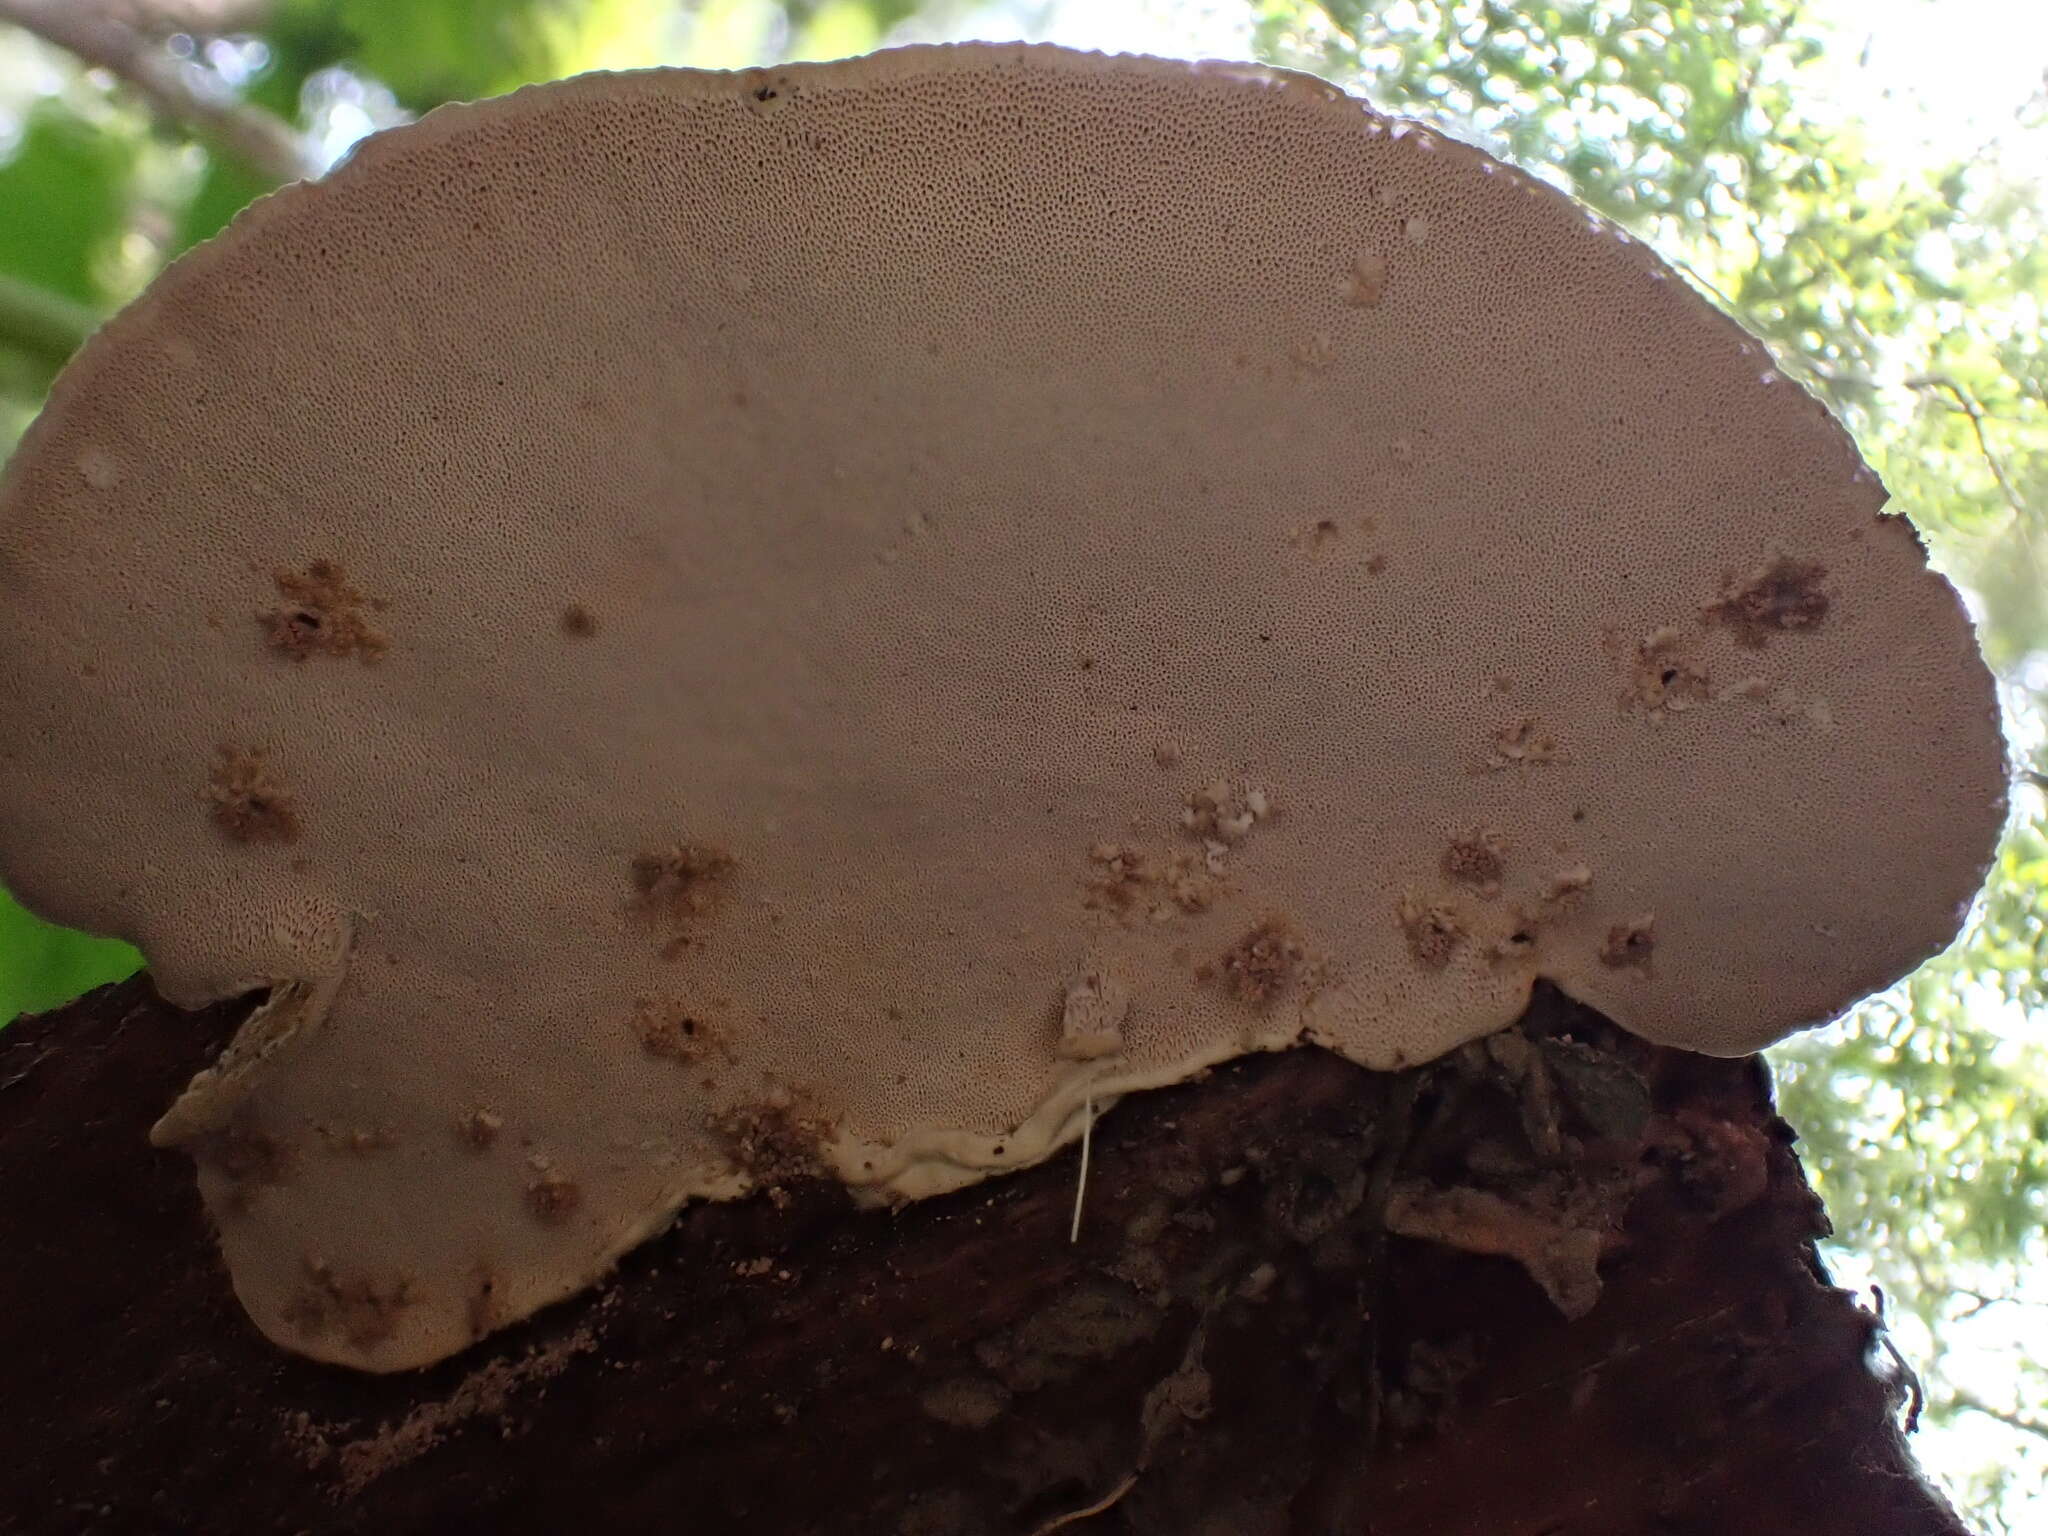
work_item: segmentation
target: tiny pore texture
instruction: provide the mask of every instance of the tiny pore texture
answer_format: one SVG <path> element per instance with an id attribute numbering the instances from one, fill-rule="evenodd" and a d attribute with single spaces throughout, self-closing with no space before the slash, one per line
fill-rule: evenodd
<path id="1" fill-rule="evenodd" d="M 373 1370 L 428 1363 L 587 1284 L 692 1198 L 730 1198 L 821 1170 L 878 1199 L 918 1198 L 1048 1156 L 1116 1098 L 1247 1051 L 1313 1042 L 1377 1069 L 1420 1062 L 1510 1022 L 1542 976 L 1652 1039 L 1732 1053 L 1833 1015 L 1947 941 L 1996 837 L 2002 769 L 1991 688 L 1963 613 L 1836 424 L 1652 255 L 1542 184 L 1302 76 L 974 46 L 767 72 L 591 77 L 454 109 L 369 142 L 328 180 L 266 199 L 109 325 L 67 372 L 0 485 L 0 876 L 48 915 L 141 943 L 166 994 L 189 1003 L 269 986 L 273 1000 L 157 1127 L 194 1156 L 239 1296 L 286 1347 Z"/>

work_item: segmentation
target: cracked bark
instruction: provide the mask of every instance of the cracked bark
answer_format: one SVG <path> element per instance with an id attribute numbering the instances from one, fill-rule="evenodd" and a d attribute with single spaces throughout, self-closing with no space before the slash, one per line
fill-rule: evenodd
<path id="1" fill-rule="evenodd" d="M 1082 1240 L 1069 1244 L 1076 1157 L 890 1215 L 853 1212 L 834 1189 L 794 1186 L 786 1199 L 698 1209 L 623 1263 L 613 1281 L 433 1370 L 396 1377 L 358 1377 L 281 1354 L 256 1336 L 229 1294 L 184 1161 L 146 1146 L 147 1123 L 232 1030 L 239 1006 L 179 1015 L 134 982 L 0 1032 L 0 1333 L 3 1532 L 612 1532 L 1253 1536 L 1486 1532 L 1486 1536 L 1688 1536 L 1702 1532 L 1962 1536 L 1964 1528 L 1918 1477 L 1895 1424 L 1898 1391 L 1872 1369 L 1874 1319 L 1824 1280 L 1810 1246 L 1824 1226 L 1756 1062 L 1696 1058 L 1645 1046 L 1547 991 L 1512 1033 L 1411 1073 L 1378 1076 L 1309 1050 L 1236 1063 L 1195 1084 L 1130 1099 L 1096 1125 Z"/>

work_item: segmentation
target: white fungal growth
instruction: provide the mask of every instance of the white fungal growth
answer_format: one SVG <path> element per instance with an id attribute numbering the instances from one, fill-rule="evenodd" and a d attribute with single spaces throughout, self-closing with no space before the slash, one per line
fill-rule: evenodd
<path id="1" fill-rule="evenodd" d="M 319 184 L 284 188 L 175 263 L 84 346 L 0 478 L 0 867 L 25 903 L 76 925 L 143 937 L 156 985 L 188 1006 L 268 986 L 270 1000 L 156 1125 L 156 1141 L 192 1152 L 237 1296 L 286 1348 L 380 1372 L 427 1365 L 594 1282 L 683 1208 L 823 1174 L 877 1204 L 923 1197 L 1054 1156 L 1117 1098 L 1307 1038 L 1374 1069 L 1427 1061 L 1514 1020 L 1537 973 L 1645 1037 L 1721 1052 L 1751 1050 L 1896 976 L 1949 939 L 1997 838 L 2004 771 L 1993 692 L 1963 611 L 1834 423 L 1796 387 L 1756 388 L 1766 358 L 1646 250 L 1585 227 L 1563 195 L 1446 137 L 1423 142 L 1299 75 L 1001 45 L 898 52 L 745 76 L 676 70 L 594 75 L 444 110 L 366 142 Z M 1713 669 L 1766 675 L 1794 718 L 1706 704 Z M 1545 904 L 1542 883 L 1581 863 L 1599 877 Z"/>

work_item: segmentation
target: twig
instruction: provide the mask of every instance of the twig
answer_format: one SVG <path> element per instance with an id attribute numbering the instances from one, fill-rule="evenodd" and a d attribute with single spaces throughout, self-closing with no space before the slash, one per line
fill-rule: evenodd
<path id="1" fill-rule="evenodd" d="M 48 362 L 52 367 L 61 366 L 99 324 L 99 317 L 87 306 L 0 272 L 0 343 Z"/>
<path id="2" fill-rule="evenodd" d="M 1070 1244 L 1078 1243 L 1081 1227 L 1086 1185 L 1089 1171 L 1093 1120 L 1092 1096 L 1084 1097 L 1084 1115 L 1079 1167 L 1070 1234 Z"/>
<path id="3" fill-rule="evenodd" d="M 106 70 L 145 98 L 160 117 L 178 123 L 272 181 L 283 182 L 311 178 L 319 171 L 298 135 L 287 124 L 268 112 L 235 101 L 212 97 L 196 86 L 173 58 L 136 31 L 79 0 L 0 0 L 0 18 L 70 53 L 91 67 Z"/>
<path id="4" fill-rule="evenodd" d="M 1137 1484 L 1139 1477 L 1137 1473 L 1131 1473 L 1108 1493 L 1088 1506 L 1062 1514 L 1036 1530 L 1032 1536 L 1044 1536 L 1105 1512 L 1121 1501 Z"/>
<path id="5" fill-rule="evenodd" d="M 1919 374 L 1905 380 L 1908 387 L 1923 391 L 1938 391 L 1951 397 L 1955 403 L 1952 408 L 1970 421 L 1980 452 L 2010 509 L 2019 517 L 2026 518 L 2028 509 L 2013 483 L 2002 460 L 1989 440 L 1983 409 L 1973 396 L 1954 380 L 1940 374 Z"/>

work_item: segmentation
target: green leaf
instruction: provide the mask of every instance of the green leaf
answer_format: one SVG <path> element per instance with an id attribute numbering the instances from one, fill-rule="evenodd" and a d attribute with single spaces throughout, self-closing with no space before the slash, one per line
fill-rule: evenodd
<path id="1" fill-rule="evenodd" d="M 469 100 L 582 70 L 654 62 L 659 53 L 663 9 L 637 0 L 290 0 L 283 15 L 293 29 L 325 28 L 347 39 L 347 62 L 389 87 L 405 107 L 420 112 L 448 100 Z"/>
<path id="2" fill-rule="evenodd" d="M 94 937 L 45 922 L 22 908 L 5 892 L 0 890 L 0 1028 L 19 1015 L 56 1008 L 101 985 L 131 976 L 143 965 L 140 954 L 122 941 Z"/>
<path id="3" fill-rule="evenodd" d="M 136 152 L 136 141 L 125 133 L 88 123 L 56 101 L 43 101 L 31 111 L 16 151 L 0 167 L 0 209 L 10 210 L 0 221 L 0 273 L 54 295 L 97 309 L 111 298 L 105 278 L 125 231 Z"/>

